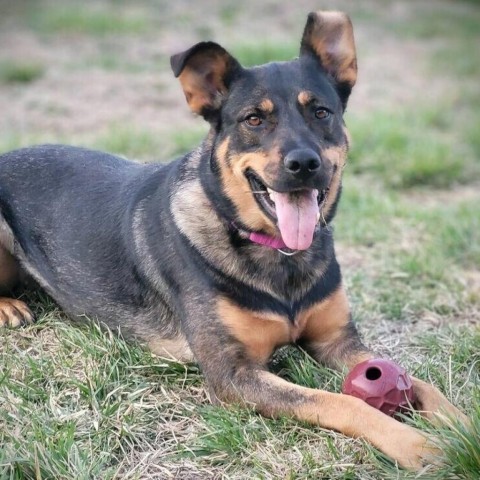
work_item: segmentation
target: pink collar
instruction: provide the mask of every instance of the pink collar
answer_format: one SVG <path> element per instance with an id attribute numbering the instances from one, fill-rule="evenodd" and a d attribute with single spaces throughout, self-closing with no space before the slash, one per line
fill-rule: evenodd
<path id="1" fill-rule="evenodd" d="M 232 221 L 231 225 L 240 235 L 243 238 L 245 238 L 255 243 L 275 249 L 282 249 L 287 247 L 282 238 L 278 237 L 271 236 L 263 233 L 257 232 L 249 232 L 240 228 L 234 223 Z"/>
<path id="2" fill-rule="evenodd" d="M 270 247 L 276 249 L 287 248 L 286 244 L 282 241 L 284 240 L 280 237 L 275 237 L 267 235 L 262 233 L 256 232 L 249 232 L 247 238 L 253 242 L 259 244 Z"/>

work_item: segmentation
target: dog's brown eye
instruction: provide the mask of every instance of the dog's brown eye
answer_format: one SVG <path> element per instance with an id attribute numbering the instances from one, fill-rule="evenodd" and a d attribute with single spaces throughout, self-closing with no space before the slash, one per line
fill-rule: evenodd
<path id="1" fill-rule="evenodd" d="M 256 127 L 262 124 L 262 121 L 260 117 L 256 115 L 249 115 L 245 120 L 246 124 L 252 127 Z"/>
<path id="2" fill-rule="evenodd" d="M 325 119 L 329 117 L 330 113 L 327 109 L 323 108 L 317 108 L 315 112 L 315 114 L 316 118 L 321 119 Z"/>

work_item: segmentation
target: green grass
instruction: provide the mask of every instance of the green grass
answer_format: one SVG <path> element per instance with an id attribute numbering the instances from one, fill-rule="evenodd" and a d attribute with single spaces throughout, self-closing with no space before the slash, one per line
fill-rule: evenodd
<path id="1" fill-rule="evenodd" d="M 142 130 L 130 125 L 115 123 L 110 126 L 105 133 L 98 136 L 94 147 L 116 154 L 123 155 L 130 158 L 143 159 L 147 157 L 152 157 L 151 159 L 165 158 L 161 138 L 152 131 Z"/>
<path id="2" fill-rule="evenodd" d="M 44 73 L 45 69 L 42 65 L 35 63 L 29 63 L 18 61 L 4 61 L 0 63 L 0 83 L 15 84 L 13 83 L 28 84 L 40 78 Z"/>
<path id="3" fill-rule="evenodd" d="M 87 328 L 75 327 L 56 321 L 57 314 L 50 312 L 35 326 L 18 333 L 21 337 L 16 339 L 15 332 L 4 332 L 0 355 L 3 373 L 0 379 L 0 396 L 2 400 L 0 441 L 3 446 L 0 464 L 0 478 L 8 473 L 15 478 L 27 478 L 38 470 L 41 478 L 112 478 L 126 451 L 131 451 L 137 445 L 156 441 L 156 419 L 166 414 L 174 424 L 176 414 L 181 417 L 183 408 L 175 410 L 180 402 L 176 394 L 170 396 L 166 390 L 170 382 L 181 383 L 186 392 L 200 381 L 197 370 L 155 359 L 145 351 L 127 344 L 117 337 L 94 326 Z M 26 348 L 25 353 L 17 353 L 19 342 Z"/>
<path id="4" fill-rule="evenodd" d="M 155 161 L 165 161 L 186 153 L 196 147 L 206 135 L 207 131 L 206 125 L 182 130 L 174 130 L 161 134 L 151 130 L 139 129 L 132 125 L 119 124 L 113 123 L 104 134 L 98 136 L 94 147 L 113 153 L 140 160 Z"/>
<path id="5" fill-rule="evenodd" d="M 480 163 L 480 136 L 477 134 L 480 130 L 480 115 L 475 115 L 473 120 L 471 124 L 467 128 L 465 134 L 466 140 L 471 147 L 474 155 Z"/>
<path id="6" fill-rule="evenodd" d="M 50 135 L 40 134 L 36 132 L 29 131 L 20 133 L 7 129 L 0 133 L 0 154 L 28 146 L 42 144 L 52 143 L 59 144 L 57 143 L 77 144 L 82 143 L 74 136 Z"/>
<path id="7" fill-rule="evenodd" d="M 476 476 L 480 470 L 480 451 L 478 438 L 480 438 L 480 398 L 477 392 L 474 398 L 476 405 L 475 412 L 472 418 L 472 426 L 469 430 L 461 423 L 454 423 L 450 429 L 446 429 L 439 438 L 439 446 L 445 450 L 446 457 L 451 467 L 446 469 L 446 473 L 453 477 L 475 480 Z"/>
<path id="8" fill-rule="evenodd" d="M 420 186 L 430 186 L 438 188 L 447 188 L 459 183 L 466 183 L 480 179 L 480 170 L 477 158 L 467 142 L 462 139 L 463 128 L 470 128 L 464 122 L 451 128 L 446 125 L 449 121 L 446 117 L 450 114 L 442 109 L 436 111 L 416 106 L 414 112 L 407 109 L 400 109 L 393 115 L 387 111 L 369 112 L 368 116 L 356 117 L 353 113 L 347 117 L 347 124 L 354 140 L 349 159 L 352 170 L 356 173 L 373 173 L 377 178 L 381 178 L 386 185 L 398 189 L 404 189 Z"/>
<path id="9" fill-rule="evenodd" d="M 283 41 L 274 42 L 263 40 L 264 41 L 252 42 L 246 42 L 237 44 L 234 49 L 231 49 L 233 54 L 242 65 L 247 67 L 252 66 L 259 65 L 273 61 L 284 61 L 291 60 L 298 56 L 299 46 L 297 42 L 281 42 Z"/>
<path id="10" fill-rule="evenodd" d="M 56 4 L 41 8 L 34 8 L 30 10 L 29 21 L 32 28 L 44 34 L 67 34 L 102 35 L 113 34 L 117 35 L 145 33 L 149 27 L 149 22 L 148 18 L 135 12 L 130 12 L 124 8 L 120 8 L 114 4 L 110 5 L 103 5 L 93 2 L 78 3 L 74 2 L 65 2 L 60 5 Z"/>
<path id="11" fill-rule="evenodd" d="M 309 478 L 313 475 L 325 475 L 332 479 L 375 478 L 379 469 L 384 471 L 382 478 L 395 478 L 399 473 L 394 466 L 361 442 L 345 438 L 338 434 L 299 423 L 287 418 L 272 420 L 261 417 L 248 408 L 235 406 L 226 408 L 209 405 L 203 390 L 203 381 L 197 369 L 161 360 L 94 325 L 81 327 L 58 321 L 59 312 L 51 309 L 36 325 L 17 331 L 4 331 L 0 355 L 3 369 L 0 379 L 0 397 L 3 407 L 0 413 L 0 440 L 4 446 L 0 455 L 0 478 L 113 478 L 120 472 L 128 470 L 135 479 L 155 472 L 154 466 L 135 461 L 147 455 L 161 460 L 162 466 L 183 465 L 192 476 L 201 472 L 223 473 L 233 479 L 247 474 L 252 478 Z M 469 329 L 447 328 L 438 333 L 419 333 L 412 338 L 401 338 L 402 343 L 416 346 L 400 357 L 413 374 L 438 384 L 451 399 L 471 413 L 474 427 L 478 433 L 480 413 L 474 399 L 480 394 L 478 389 L 480 332 Z M 445 455 L 464 455 L 465 461 L 459 464 L 458 459 L 437 470 L 429 478 L 441 479 L 446 472 L 456 471 L 459 478 L 475 478 L 467 475 L 479 466 L 479 448 L 471 432 L 458 425 L 452 429 L 428 427 L 423 420 L 414 417 L 410 422 L 431 432 L 439 442 L 450 442 Z M 280 351 L 274 368 L 281 376 L 302 385 L 339 391 L 343 375 L 317 365 L 302 351 Z M 404 473 L 404 478 L 414 478 L 413 474 Z"/>
<path id="12" fill-rule="evenodd" d="M 202 125 L 195 128 L 172 132 L 168 139 L 173 143 L 171 150 L 172 156 L 179 156 L 184 154 L 188 152 L 197 147 L 200 143 L 206 136 L 208 129 L 206 125 Z"/>
<path id="13" fill-rule="evenodd" d="M 408 321 L 429 312 L 436 314 L 453 315 L 478 305 L 478 295 L 464 290 L 464 270 L 477 269 L 480 265 L 480 252 L 478 196 L 471 200 L 455 199 L 446 195 L 431 205 L 422 205 L 422 198 L 433 198 L 423 190 L 403 196 L 384 188 L 370 189 L 371 178 L 346 175 L 344 193 L 336 224 L 336 238 L 350 249 L 361 247 L 362 266 L 350 272 L 350 292 L 356 300 L 356 306 L 362 316 L 375 312 L 397 320 Z"/>
<path id="14" fill-rule="evenodd" d="M 347 122 L 354 140 L 345 176 L 344 191 L 335 224 L 336 244 L 354 315 L 367 344 L 383 355 L 393 356 L 413 374 L 436 385 L 473 420 L 471 431 L 454 422 L 450 427 L 433 427 L 417 415 L 406 421 L 432 434 L 446 454 L 443 466 L 429 467 L 419 476 L 399 469 L 366 443 L 287 418 L 266 419 L 245 406 L 212 406 L 199 367 L 165 361 L 95 325 L 72 325 L 46 296 L 28 298 L 40 322 L 24 329 L 0 331 L 0 479 L 216 478 L 386 480 L 415 478 L 477 480 L 480 469 L 480 192 L 480 105 L 477 80 L 480 64 L 472 46 L 478 43 L 479 12 L 474 2 L 440 2 L 433 11 L 427 1 L 412 7 L 404 4 L 399 15 L 390 15 L 392 6 L 379 1 L 354 12 L 363 32 L 357 38 L 364 43 L 370 27 L 400 48 L 416 43 L 421 73 L 432 82 L 444 82 L 441 98 L 435 103 L 420 90 L 415 101 L 405 101 L 392 107 L 348 111 Z M 17 15 L 9 18 L 54 50 L 59 37 L 67 52 L 70 38 L 80 37 L 95 46 L 77 59 L 75 52 L 55 68 L 79 70 L 93 68 L 138 75 L 168 68 L 168 62 L 160 64 L 185 36 L 217 38 L 246 66 L 293 58 L 298 54 L 297 38 L 282 43 L 274 39 L 288 36 L 281 30 L 270 36 L 263 31 L 233 43 L 231 31 L 243 32 L 245 17 L 234 3 L 221 3 L 215 21 L 198 22 L 194 8 L 181 6 L 175 9 L 145 0 L 130 7 L 118 0 L 79 3 L 44 1 L 8 5 Z M 49 116 L 56 112 L 45 110 L 41 124 L 7 122 L 0 132 L 0 152 L 35 143 L 58 142 L 80 144 L 147 161 L 164 161 L 193 149 L 205 135 L 208 127 L 199 119 L 197 126 L 184 125 L 175 118 L 177 106 L 168 97 L 163 108 L 172 108 L 172 126 L 159 123 L 159 130 L 141 123 L 107 123 L 91 133 L 65 129 L 50 126 Z M 303 352 L 289 346 L 277 352 L 271 367 L 278 375 L 297 384 L 339 392 L 344 374 L 316 364 Z M 51 68 L 48 62 L 28 72 L 31 65 L 18 60 L 0 63 L 0 87 L 14 99 Z M 152 43 L 152 30 L 158 35 L 158 56 L 122 56 L 127 42 Z M 266 2 L 273 26 L 280 4 Z"/>
<path id="15" fill-rule="evenodd" d="M 419 7 L 420 11 L 410 12 L 410 18 L 406 21 L 393 23 L 392 27 L 400 36 L 418 40 L 422 42 L 431 43 L 434 47 L 432 67 L 434 72 L 444 72 L 448 75 L 452 74 L 456 76 L 467 77 L 477 79 L 480 72 L 480 61 L 477 55 L 471 54 L 471 46 L 480 43 L 480 33 L 478 26 L 480 19 L 480 11 L 477 6 L 467 7 L 468 2 L 458 2 L 463 5 L 458 10 L 447 8 L 443 5 L 438 5 L 433 10 L 427 2 Z M 424 20 L 428 9 L 429 22 Z"/>

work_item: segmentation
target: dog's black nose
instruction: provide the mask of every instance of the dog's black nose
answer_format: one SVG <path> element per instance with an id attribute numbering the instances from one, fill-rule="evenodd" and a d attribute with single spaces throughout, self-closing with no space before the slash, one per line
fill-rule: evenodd
<path id="1" fill-rule="evenodd" d="M 320 168 L 321 162 L 319 155 L 310 149 L 297 149 L 289 152 L 284 159 L 284 164 L 287 171 L 288 172 L 297 178 L 306 179 L 316 174 Z"/>

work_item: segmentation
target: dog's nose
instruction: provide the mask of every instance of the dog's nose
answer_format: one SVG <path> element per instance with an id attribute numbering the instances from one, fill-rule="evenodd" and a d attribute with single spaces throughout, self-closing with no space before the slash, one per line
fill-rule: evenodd
<path id="1" fill-rule="evenodd" d="M 321 162 L 319 155 L 310 149 L 297 149 L 289 152 L 284 159 L 284 164 L 287 171 L 288 172 L 297 178 L 306 179 L 316 174 L 320 168 Z"/>

